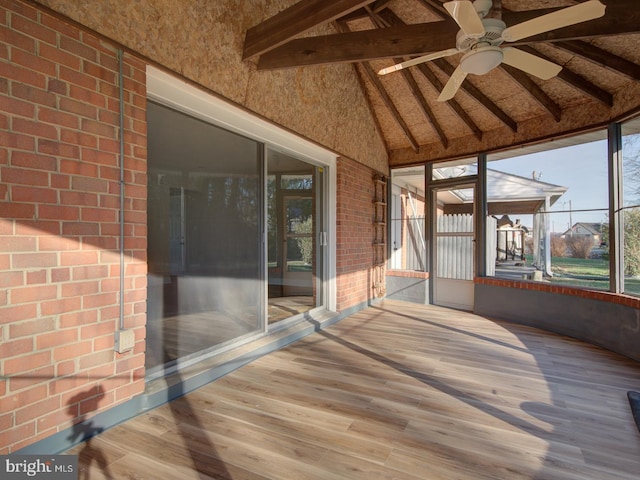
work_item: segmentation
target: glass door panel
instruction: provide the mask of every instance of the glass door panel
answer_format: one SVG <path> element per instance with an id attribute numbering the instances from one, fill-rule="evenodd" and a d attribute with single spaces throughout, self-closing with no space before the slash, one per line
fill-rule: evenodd
<path id="1" fill-rule="evenodd" d="M 474 188 L 453 187 L 438 190 L 436 194 L 437 204 L 434 229 L 435 237 L 435 270 L 432 280 L 434 284 L 434 304 L 468 310 L 473 309 L 475 264 L 474 200 Z"/>
<path id="2" fill-rule="evenodd" d="M 154 378 L 187 364 L 222 347 L 263 331 L 263 311 L 264 301 L 262 223 L 263 199 L 262 176 L 262 148 L 258 143 L 150 101 L 148 107 L 149 154 L 148 177 L 148 258 L 147 343 L 146 361 L 147 378 Z"/>
<path id="3" fill-rule="evenodd" d="M 312 296 L 313 292 L 312 284 L 313 250 L 313 229 L 312 198 L 308 197 L 300 198 L 284 198 L 285 206 L 285 224 L 287 228 L 285 236 L 285 264 L 283 286 L 283 292 L 285 296 L 302 295 Z"/>
<path id="4" fill-rule="evenodd" d="M 272 325 L 324 305 L 323 289 L 324 275 L 323 211 L 324 193 L 323 169 L 297 159 L 281 152 L 269 150 L 267 161 L 267 197 L 268 307 L 268 324 Z"/>

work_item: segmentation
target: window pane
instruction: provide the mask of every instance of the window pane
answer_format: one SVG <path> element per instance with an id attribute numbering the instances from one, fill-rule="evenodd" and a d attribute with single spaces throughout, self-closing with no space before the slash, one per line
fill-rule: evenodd
<path id="1" fill-rule="evenodd" d="M 471 159 L 465 159 L 435 164 L 433 168 L 433 180 L 439 180 L 469 176 L 477 174 L 477 161 L 476 157 Z"/>
<path id="2" fill-rule="evenodd" d="M 281 175 L 281 188 L 291 190 L 311 190 L 313 185 L 313 178 L 311 174 L 300 174 L 296 175 Z"/>
<path id="3" fill-rule="evenodd" d="M 268 253 L 268 268 L 276 268 L 278 263 L 278 244 L 277 237 L 278 227 L 277 196 L 277 192 L 276 175 L 268 175 L 267 180 L 267 231 Z"/>
<path id="4" fill-rule="evenodd" d="M 505 159 L 503 154 L 489 158 L 487 177 L 487 191 L 489 215 L 487 222 L 487 274 L 506 278 L 532 280 L 605 290 L 609 289 L 609 270 L 607 238 L 608 222 L 608 172 L 606 131 L 571 139 L 568 146 Z"/>
<path id="5" fill-rule="evenodd" d="M 391 269 L 417 271 L 423 272 L 427 271 L 426 258 L 426 246 L 424 234 L 425 230 L 425 209 L 424 178 L 425 172 L 424 167 L 412 167 L 392 170 L 392 184 L 391 207 L 389 218 L 390 222 L 390 259 L 389 264 Z"/>
<path id="6" fill-rule="evenodd" d="M 255 142 L 162 106 L 150 103 L 148 109 L 149 152 L 148 183 L 148 263 L 149 267 L 147 368 L 152 372 L 160 367 L 189 357 L 261 329 L 261 218 L 262 204 L 260 145 Z"/>
<path id="7" fill-rule="evenodd" d="M 622 128 L 623 137 L 622 141 L 623 155 L 623 218 L 624 240 L 623 244 L 624 272 L 624 293 L 640 296 L 640 119 L 635 119 L 624 124 Z"/>
<path id="8" fill-rule="evenodd" d="M 284 153 L 269 149 L 267 153 L 267 173 L 270 180 L 268 190 L 268 248 L 269 254 L 268 277 L 268 322 L 270 327 L 284 320 L 323 305 L 323 285 L 322 250 L 316 241 L 324 230 L 322 210 L 323 200 L 322 189 L 322 169 Z"/>
<path id="9" fill-rule="evenodd" d="M 287 233 L 292 234 L 312 234 L 312 198 L 292 198 L 290 199 L 286 199 L 286 205 L 285 212 L 287 224 Z"/>

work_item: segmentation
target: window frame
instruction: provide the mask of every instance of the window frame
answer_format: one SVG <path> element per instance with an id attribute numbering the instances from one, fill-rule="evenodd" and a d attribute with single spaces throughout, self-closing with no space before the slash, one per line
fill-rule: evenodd
<path id="1" fill-rule="evenodd" d="M 640 115 L 608 124 L 604 130 L 601 126 L 597 131 L 606 131 L 606 139 L 608 151 L 607 158 L 608 185 L 609 245 L 609 287 L 606 291 L 617 294 L 625 294 L 624 255 L 624 225 L 623 216 L 625 211 L 623 186 L 624 176 L 623 127 L 626 122 L 639 121 Z M 487 211 L 487 156 L 495 152 L 481 152 L 477 154 L 478 172 L 476 191 L 476 196 L 478 217 L 485 219 Z M 476 248 L 477 254 L 477 277 L 486 277 L 486 226 L 478 219 Z M 431 178 L 432 174 L 433 163 L 425 162 L 425 178 Z M 515 148 L 497 152 L 507 156 L 510 150 L 515 152 Z M 591 132 L 582 132 L 574 134 L 575 138 Z M 575 286 L 574 288 L 589 290 L 588 287 Z M 425 235 L 428 240 L 428 228 L 425 228 Z M 535 147 L 532 151 L 539 151 L 541 147 Z M 390 245 L 387 258 L 391 258 Z M 513 280 L 517 282 L 526 280 Z M 431 270 L 429 265 L 427 271 Z"/>

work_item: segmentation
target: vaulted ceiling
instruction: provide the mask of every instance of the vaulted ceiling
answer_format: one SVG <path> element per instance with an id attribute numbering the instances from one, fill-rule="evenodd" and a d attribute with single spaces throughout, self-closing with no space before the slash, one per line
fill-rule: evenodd
<path id="1" fill-rule="evenodd" d="M 391 166 L 454 158 L 557 138 L 622 118 L 640 108 L 640 2 L 636 0 L 600 0 L 606 7 L 605 16 L 508 43 L 514 47 L 559 65 L 563 68 L 556 77 L 544 80 L 503 63 L 484 75 L 468 75 L 453 99 L 438 102 L 438 97 L 463 57 L 460 52 L 381 76 L 377 72 L 381 69 L 412 58 L 456 47 L 456 35 L 461 29 L 439 0 L 302 0 L 246 31 L 243 60 L 256 62 L 258 70 L 294 68 L 319 68 L 325 64 L 350 63 L 354 65 L 387 148 Z M 571 0 L 495 0 L 487 17 L 499 18 L 510 26 L 583 2 Z M 331 23 L 335 34 L 313 35 L 315 27 Z"/>

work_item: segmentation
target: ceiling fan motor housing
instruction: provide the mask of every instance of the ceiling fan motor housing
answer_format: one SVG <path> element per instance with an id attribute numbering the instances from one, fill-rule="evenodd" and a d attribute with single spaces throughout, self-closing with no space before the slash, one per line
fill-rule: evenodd
<path id="1" fill-rule="evenodd" d="M 456 47 L 462 52 L 469 50 L 481 45 L 499 46 L 503 43 L 502 34 L 507 25 L 501 20 L 492 18 L 481 19 L 485 29 L 484 35 L 480 38 L 467 36 L 461 29 L 456 36 Z"/>

